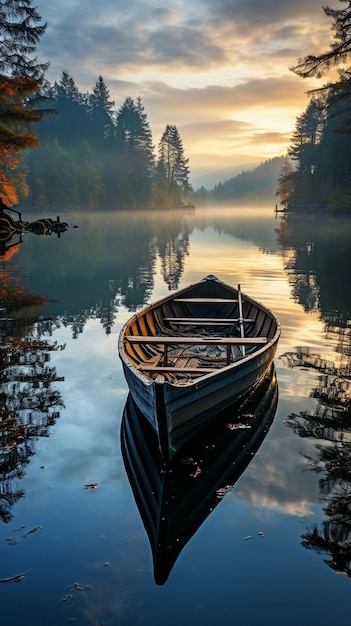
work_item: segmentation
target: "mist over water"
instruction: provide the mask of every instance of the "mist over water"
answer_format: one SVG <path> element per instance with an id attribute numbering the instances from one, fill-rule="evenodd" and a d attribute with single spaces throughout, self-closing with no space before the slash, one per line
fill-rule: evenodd
<path id="1" fill-rule="evenodd" d="M 260 624 L 348 624 L 350 604 L 350 474 L 348 470 L 351 447 L 350 392 L 350 331 L 351 303 L 349 283 L 351 220 L 346 217 L 275 216 L 272 208 L 249 207 L 221 209 L 216 207 L 207 210 L 104 213 L 63 215 L 71 227 L 59 237 L 40 237 L 27 232 L 9 260 L 0 259 L 0 276 L 47 298 L 47 304 L 33 320 L 27 312 L 12 316 L 12 322 L 0 321 L 2 344 L 0 488 L 0 573 L 1 623 L 7 626 L 81 624 L 127 625 L 136 624 Z M 143 306 L 208 274 L 214 274 L 270 307 L 279 316 L 282 332 L 275 361 L 278 397 L 266 435 L 234 485 L 223 484 L 220 500 L 199 526 L 195 527 L 196 509 L 207 495 L 196 488 L 196 477 L 182 476 L 199 499 L 192 508 L 178 500 L 176 510 L 182 542 L 181 519 L 194 519 L 193 536 L 185 543 L 164 584 L 156 584 L 151 544 L 136 502 L 121 453 L 120 428 L 128 393 L 117 351 L 118 333 L 126 320 Z M 211 478 L 213 466 L 209 461 L 206 470 Z"/>

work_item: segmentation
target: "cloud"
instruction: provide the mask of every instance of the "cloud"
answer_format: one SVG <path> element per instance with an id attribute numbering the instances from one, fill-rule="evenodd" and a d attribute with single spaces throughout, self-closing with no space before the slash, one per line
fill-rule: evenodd
<path id="1" fill-rule="evenodd" d="M 171 8 L 165 4 L 134 0 L 130 2 L 105 0 L 99 3 L 88 0 L 73 2 L 65 1 L 60 5 L 39 0 L 39 10 L 48 24 L 47 34 L 43 40 L 42 51 L 56 64 L 57 59 L 71 60 L 73 66 L 89 64 L 112 67 L 117 71 L 124 71 L 133 68 L 139 72 L 155 68 L 166 73 L 176 66 L 178 71 L 185 69 L 194 73 L 199 69 L 207 70 L 227 64 L 236 65 L 246 57 L 254 60 L 259 55 L 261 62 L 265 55 L 280 57 L 281 48 L 286 56 L 302 52 L 308 45 L 308 39 L 320 27 L 319 22 L 326 22 L 318 0 L 293 3 L 287 0 L 245 1 L 221 0 L 217 3 L 196 1 L 176 4 Z"/>
<path id="2" fill-rule="evenodd" d="M 324 14 L 320 0 L 251 0 L 178 0 L 169 5 L 163 0 L 80 0 L 37 0 L 38 11 L 49 25 L 38 49 L 40 60 L 50 60 L 49 81 L 60 80 L 62 70 L 68 70 L 82 91 L 90 91 L 98 77 L 102 75 L 118 108 L 127 96 L 142 97 L 156 143 L 167 122 L 179 126 L 193 168 L 208 155 L 209 162 L 223 150 L 228 160 L 231 149 L 231 162 L 243 158 L 246 162 L 263 154 L 266 140 L 268 158 L 276 149 L 276 155 L 286 151 L 296 118 L 307 106 L 306 91 L 316 84 L 304 81 L 288 70 L 300 57 L 325 48 L 331 36 L 329 19 Z"/>
<path id="3" fill-rule="evenodd" d="M 212 85 L 202 88 L 182 89 L 173 87 L 164 83 L 152 82 L 143 85 L 142 97 L 147 111 L 150 111 L 149 117 L 152 128 L 160 131 L 166 123 L 175 123 L 185 137 L 193 144 L 197 133 L 200 145 L 207 141 L 222 138 L 223 142 L 233 141 L 239 133 L 247 142 L 250 131 L 257 133 L 259 128 L 265 133 L 283 133 L 286 142 L 288 133 L 294 128 L 296 110 L 303 110 L 308 102 L 302 88 L 304 85 L 298 77 L 292 75 L 286 77 L 271 79 L 253 79 L 241 84 L 227 87 Z M 132 90 L 140 90 L 141 85 L 134 85 Z M 281 138 L 278 142 L 280 154 L 282 142 Z M 273 120 L 276 128 L 269 127 Z"/>
<path id="4" fill-rule="evenodd" d="M 292 2 L 289 0 L 251 0 L 248 2 L 245 0 L 216 0 L 215 3 L 210 0 L 199 0 L 201 4 L 206 6 L 210 19 L 217 24 L 228 23 L 239 25 L 241 30 L 244 28 L 251 31 L 256 25 L 260 28 L 265 27 L 270 27 L 276 23 L 281 23 L 285 21 L 298 21 L 302 15 L 306 19 L 316 19 L 323 14 L 322 8 L 320 0 L 296 0 Z"/>
<path id="5" fill-rule="evenodd" d="M 278 106 L 282 109 L 291 107 L 291 103 L 295 101 L 301 102 L 301 96 L 304 92 L 302 86 L 308 87 L 309 83 L 304 83 L 297 77 L 293 75 L 274 78 L 255 78 L 236 85 L 223 86 L 219 85 L 210 85 L 199 88 L 178 88 L 166 83 L 151 81 L 143 85 L 144 94 L 151 103 L 159 99 L 168 99 L 168 113 L 177 113 L 182 118 L 182 112 L 178 107 L 184 102 L 187 111 L 201 117 L 205 115 L 210 117 L 221 118 L 224 112 L 234 112 L 250 107 L 257 108 Z M 134 88 L 138 88 L 138 84 L 134 84 Z"/>

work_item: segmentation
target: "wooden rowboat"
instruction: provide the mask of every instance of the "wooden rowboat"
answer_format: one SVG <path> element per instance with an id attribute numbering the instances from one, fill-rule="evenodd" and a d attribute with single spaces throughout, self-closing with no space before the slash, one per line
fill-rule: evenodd
<path id="1" fill-rule="evenodd" d="M 178 557 L 187 543 L 232 488 L 252 460 L 268 432 L 273 421 L 277 405 L 278 391 L 274 365 L 272 365 L 252 393 L 221 412 L 214 412 L 214 419 L 199 433 L 185 444 L 174 457 L 171 466 L 165 469 L 155 431 L 144 417 L 129 394 L 124 410 L 121 426 L 121 449 L 125 467 L 139 513 L 148 536 L 152 553 L 155 582 L 160 585 L 165 583 Z"/>
<path id="2" fill-rule="evenodd" d="M 274 358 L 280 333 L 280 325 L 275 315 L 268 309 L 241 292 L 240 286 L 236 289 L 224 283 L 212 274 L 199 282 L 177 292 L 145 308 L 133 316 L 122 329 L 119 338 L 119 353 L 130 392 L 136 404 L 156 431 L 164 459 L 169 461 L 184 442 L 200 429 L 216 410 L 221 410 L 249 391 L 254 384 L 261 379 Z"/>

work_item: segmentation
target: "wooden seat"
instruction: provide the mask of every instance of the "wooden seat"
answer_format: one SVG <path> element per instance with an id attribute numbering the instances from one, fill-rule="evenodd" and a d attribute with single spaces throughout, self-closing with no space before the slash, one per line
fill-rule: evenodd
<path id="1" fill-rule="evenodd" d="M 193 317 L 195 318 L 187 317 L 165 317 L 165 321 L 181 325 L 189 324 L 202 326 L 203 325 L 230 325 L 242 321 L 245 323 L 254 323 L 256 319 L 249 318 L 242 320 L 239 318 L 207 318 Z"/>
<path id="2" fill-rule="evenodd" d="M 226 303 L 237 303 L 239 299 L 225 298 L 210 298 L 198 297 L 194 297 L 192 298 L 176 298 L 175 297 L 174 302 L 179 302 L 200 303 L 217 303 L 221 304 Z"/>
<path id="3" fill-rule="evenodd" d="M 231 347 L 235 345 L 241 346 L 244 350 L 243 346 L 253 346 L 266 344 L 268 340 L 267 337 L 256 337 L 252 338 L 236 337 L 191 337 L 187 336 L 183 337 L 179 336 L 152 336 L 126 335 L 124 338 L 132 344 L 163 344 L 163 350 L 164 366 L 168 367 L 168 346 L 173 345 L 223 345 L 226 349 L 226 362 L 228 366 L 230 363 L 230 357 Z"/>
<path id="4" fill-rule="evenodd" d="M 201 374 L 201 375 L 214 372 L 217 368 L 193 367 L 188 367 L 166 366 L 156 366 L 144 364 L 138 367 L 139 370 L 147 372 L 172 373 Z"/>
<path id="5" fill-rule="evenodd" d="M 154 344 L 177 345 L 181 344 L 190 345 L 245 345 L 249 346 L 253 345 L 266 344 L 268 340 L 267 337 L 206 337 L 202 337 L 198 336 L 194 337 L 186 336 L 151 336 L 129 335 L 124 336 L 130 343 L 143 344 Z"/>

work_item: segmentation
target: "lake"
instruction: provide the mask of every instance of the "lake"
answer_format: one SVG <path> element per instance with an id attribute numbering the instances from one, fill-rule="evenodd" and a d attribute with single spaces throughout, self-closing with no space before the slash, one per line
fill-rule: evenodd
<path id="1" fill-rule="evenodd" d="M 349 624 L 351 604 L 351 418 L 350 413 L 351 219 L 343 216 L 275 215 L 271 208 L 245 207 L 241 208 L 119 213 L 60 215 L 71 227 L 59 236 L 40 237 L 30 232 L 1 246 L 0 275 L 3 282 L 45 296 L 47 303 L 39 310 L 14 311 L 9 321 L 2 311 L 0 494 L 0 613 L 2 626 L 117 625 L 242 625 Z M 208 275 L 214 274 L 271 308 L 279 316 L 282 332 L 275 361 L 276 386 L 264 406 L 254 399 L 265 422 L 265 431 L 253 448 L 248 436 L 240 453 L 247 452 L 240 468 L 233 468 L 240 450 L 234 448 L 224 453 L 212 431 L 194 444 L 195 465 L 185 459 L 183 468 L 162 480 L 169 481 L 175 524 L 179 528 L 178 551 L 167 566 L 165 555 L 157 553 L 138 508 L 121 449 L 121 424 L 128 393 L 117 351 L 118 334 L 127 319 L 143 306 Z M 216 481 L 215 464 L 226 478 L 224 484 Z"/>

